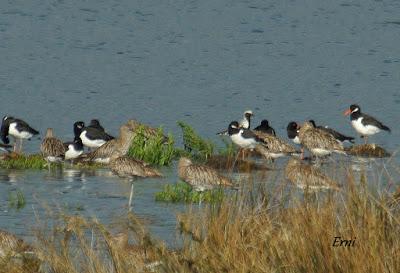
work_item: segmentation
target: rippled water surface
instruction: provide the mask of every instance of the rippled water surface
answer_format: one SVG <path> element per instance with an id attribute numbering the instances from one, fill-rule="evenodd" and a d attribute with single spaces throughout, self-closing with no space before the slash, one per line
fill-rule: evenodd
<path id="1" fill-rule="evenodd" d="M 94 0 L 48 1 L 1 1 L 0 6 L 0 95 L 0 112 L 21 117 L 43 133 L 47 127 L 55 127 L 56 134 L 64 139 L 72 139 L 72 123 L 77 120 L 100 119 L 108 130 L 116 135 L 119 125 L 132 117 L 156 126 L 160 125 L 180 138 L 176 120 L 185 120 L 204 136 L 217 140 L 215 133 L 248 108 L 255 110 L 257 123 L 263 118 L 268 118 L 279 135 L 286 137 L 285 127 L 289 121 L 313 118 L 318 122 L 339 129 L 347 134 L 354 134 L 349 122 L 341 113 L 352 103 L 359 103 L 365 112 L 376 116 L 392 128 L 392 134 L 382 133 L 370 139 L 393 151 L 399 147 L 400 83 L 400 1 L 210 1 L 133 1 L 129 0 L 107 1 Z M 126 210 L 130 184 L 111 175 L 107 171 L 85 172 L 67 170 L 60 174 L 34 171 L 0 171 L 0 228 L 12 230 L 19 234 L 27 234 L 30 226 L 35 220 L 33 211 L 44 202 L 58 204 L 61 210 L 85 213 L 107 221 Z M 161 189 L 163 184 L 176 181 L 175 168 L 164 168 L 167 178 L 160 180 L 142 180 L 135 184 L 134 210 L 147 219 L 152 230 L 162 237 L 172 241 L 175 227 L 175 213 L 183 206 L 155 203 L 153 193 Z M 27 206 L 18 213 L 8 209 L 8 193 L 17 188 L 22 189 L 27 199 Z M 27 152 L 38 152 L 40 141 L 36 139 L 25 145 Z"/>

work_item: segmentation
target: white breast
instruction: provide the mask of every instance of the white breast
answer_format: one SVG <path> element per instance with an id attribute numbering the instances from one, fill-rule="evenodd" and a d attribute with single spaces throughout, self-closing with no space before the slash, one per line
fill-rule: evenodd
<path id="1" fill-rule="evenodd" d="M 249 129 L 250 123 L 249 125 L 249 121 L 245 118 L 244 117 L 241 121 L 239 126 L 242 128 Z"/>
<path id="2" fill-rule="evenodd" d="M 371 125 L 366 125 L 366 126 L 362 124 L 363 117 L 361 117 L 356 120 L 352 120 L 351 123 L 353 127 L 359 134 L 364 135 L 373 135 L 381 131 L 378 127 Z"/>
<path id="3" fill-rule="evenodd" d="M 86 135 L 86 133 L 88 132 L 84 131 L 80 134 L 80 137 L 82 141 L 83 145 L 84 145 L 91 148 L 97 148 L 103 145 L 106 141 L 101 139 L 97 139 L 93 140 L 89 139 Z"/>
<path id="4" fill-rule="evenodd" d="M 80 156 L 83 152 L 82 150 L 79 151 L 75 150 L 73 145 L 71 143 L 68 147 L 68 149 L 65 154 L 65 159 L 67 160 L 74 159 Z"/>
<path id="5" fill-rule="evenodd" d="M 291 140 L 296 144 L 301 144 L 301 143 L 298 136 L 297 136 Z"/>
<path id="6" fill-rule="evenodd" d="M 243 138 L 241 135 L 243 131 L 242 129 L 239 133 L 240 134 L 235 134 L 231 136 L 232 141 L 237 145 L 243 148 L 251 148 L 251 149 L 255 148 L 255 147 L 257 143 L 254 139 L 250 138 Z"/>
<path id="7" fill-rule="evenodd" d="M 33 135 L 30 133 L 25 131 L 21 131 L 21 132 L 16 129 L 17 123 L 13 122 L 15 123 L 11 123 L 9 127 L 9 134 L 17 138 L 28 139 L 32 137 Z"/>

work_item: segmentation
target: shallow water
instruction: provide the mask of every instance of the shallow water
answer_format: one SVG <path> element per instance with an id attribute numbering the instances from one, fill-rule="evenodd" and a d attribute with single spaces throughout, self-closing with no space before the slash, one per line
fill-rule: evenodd
<path id="1" fill-rule="evenodd" d="M 185 120 L 204 136 L 217 140 L 215 132 L 226 127 L 231 120 L 240 118 L 243 111 L 249 108 L 256 112 L 255 123 L 267 117 L 279 135 L 286 137 L 285 127 L 289 121 L 313 118 L 318 123 L 330 126 L 350 135 L 355 135 L 348 119 L 341 114 L 351 103 L 359 103 L 364 111 L 376 116 L 393 129 L 391 134 L 382 133 L 370 139 L 392 151 L 398 149 L 400 133 L 397 120 L 400 114 L 400 93 L 398 89 L 400 57 L 398 46 L 400 40 L 399 1 L 157 1 L 98 1 L 52 1 L 39 4 L 35 1 L 3 1 L 0 5 L 0 53 L 2 57 L 0 72 L 0 112 L 23 118 L 44 134 L 46 127 L 53 127 L 57 135 L 67 140 L 72 138 L 73 121 L 99 118 L 110 133 L 117 134 L 118 126 L 132 117 L 153 125 L 161 125 L 180 139 L 176 120 Z M 79 206 L 89 216 L 97 216 L 106 222 L 126 210 L 130 184 L 104 172 L 99 175 L 75 173 L 56 175 L 33 171 L 1 171 L 0 195 L 1 199 L 0 228 L 11 230 L 19 234 L 29 234 L 29 227 L 35 221 L 32 206 L 39 207 L 40 202 L 57 203 L 71 212 Z M 149 221 L 149 226 L 161 237 L 173 242 L 175 226 L 174 213 L 183 206 L 155 203 L 153 193 L 161 189 L 163 184 L 176 181 L 175 168 L 166 168 L 167 178 L 160 180 L 142 179 L 135 184 L 134 210 Z M 18 213 L 7 209 L 7 193 L 16 188 L 22 189 L 27 199 L 27 206 Z M 24 145 L 27 152 L 38 152 L 40 140 L 35 139 Z"/>

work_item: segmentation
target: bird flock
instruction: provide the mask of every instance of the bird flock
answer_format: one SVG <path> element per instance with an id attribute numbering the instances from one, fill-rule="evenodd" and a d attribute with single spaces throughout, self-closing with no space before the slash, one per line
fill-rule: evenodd
<path id="1" fill-rule="evenodd" d="M 306 185 L 325 188 L 337 188 L 331 180 L 325 177 L 317 167 L 304 162 L 304 149 L 308 150 L 318 164 L 320 158 L 328 156 L 333 153 L 346 154 L 344 142 L 354 143 L 354 137 L 344 135 L 331 128 L 319 126 L 312 120 L 306 121 L 301 125 L 293 121 L 287 125 L 287 136 L 295 145 L 300 145 L 300 149 L 277 136 L 275 131 L 269 124 L 268 120 L 262 120 L 261 124 L 253 129 L 250 128 L 253 113 L 250 109 L 243 113 L 243 118 L 240 122 L 236 121 L 230 122 L 227 129 L 216 134 L 221 135 L 228 135 L 234 144 L 242 150 L 253 150 L 265 157 L 272 160 L 280 157 L 291 156 L 285 170 L 287 178 L 303 189 Z M 97 162 L 107 164 L 114 173 L 121 177 L 162 177 L 161 173 L 144 162 L 127 156 L 128 150 L 139 127 L 143 129 L 143 134 L 148 138 L 157 134 L 157 130 L 134 120 L 130 120 L 121 126 L 118 137 L 114 137 L 106 132 L 97 119 L 93 119 L 87 127 L 83 121 L 78 121 L 73 124 L 74 140 L 69 142 L 64 142 L 56 137 L 52 128 L 48 128 L 40 147 L 41 154 L 48 163 L 49 169 L 51 163 L 65 161 Z M 207 190 L 217 186 L 226 186 L 233 187 L 234 183 L 228 178 L 207 165 L 194 163 L 188 157 L 182 157 L 178 163 L 178 174 L 181 179 L 189 184 L 196 190 Z M 0 132 L 3 143 L 0 148 L 7 149 L 13 148 L 15 152 L 22 152 L 23 141 L 39 134 L 40 133 L 23 120 L 9 116 L 5 116 L 2 121 Z M 390 128 L 373 117 L 361 112 L 360 106 L 353 104 L 345 111 L 344 115 L 350 115 L 351 124 L 358 134 L 367 142 L 368 137 L 383 130 L 390 132 Z M 14 139 L 13 146 L 10 145 L 10 138 Z M 84 154 L 84 147 L 88 147 L 88 152 Z"/>

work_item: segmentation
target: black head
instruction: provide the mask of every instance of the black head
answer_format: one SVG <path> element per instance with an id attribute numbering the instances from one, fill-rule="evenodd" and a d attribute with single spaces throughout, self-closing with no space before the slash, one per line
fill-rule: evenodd
<path id="1" fill-rule="evenodd" d="M 317 127 L 315 121 L 311 119 L 311 120 L 308 121 L 314 126 L 312 127 L 316 128 Z"/>
<path id="2" fill-rule="evenodd" d="M 300 126 L 295 122 L 293 121 L 289 123 L 287 127 L 287 130 L 296 131 L 300 129 Z"/>
<path id="3" fill-rule="evenodd" d="M 90 122 L 90 126 L 96 126 L 94 127 L 100 126 L 100 123 L 98 119 L 92 119 Z"/>
<path id="4" fill-rule="evenodd" d="M 73 127 L 75 136 L 76 137 L 80 135 L 82 131 L 85 126 L 84 122 L 82 121 L 79 121 L 75 122 Z"/>
<path id="5" fill-rule="evenodd" d="M 3 117 L 3 122 L 7 120 L 11 120 L 15 118 L 14 117 L 6 115 Z"/>
<path id="6" fill-rule="evenodd" d="M 239 124 L 237 121 L 233 121 L 229 124 L 228 131 L 228 135 L 231 135 L 236 133 L 240 131 Z"/>
<path id="7" fill-rule="evenodd" d="M 352 104 L 350 107 L 351 113 L 360 112 L 361 112 L 361 108 L 356 104 Z"/>
<path id="8" fill-rule="evenodd" d="M 269 127 L 269 121 L 265 119 L 261 121 L 261 125 L 264 127 Z"/>

